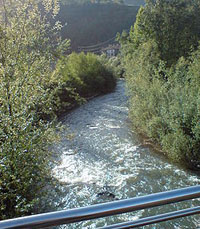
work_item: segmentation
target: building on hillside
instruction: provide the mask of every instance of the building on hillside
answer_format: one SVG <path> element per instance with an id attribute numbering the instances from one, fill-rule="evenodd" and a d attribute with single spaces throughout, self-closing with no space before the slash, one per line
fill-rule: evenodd
<path id="1" fill-rule="evenodd" d="M 104 53 L 109 57 L 116 56 L 118 54 L 120 47 L 120 45 L 118 44 L 112 44 L 114 45 L 110 45 L 101 49 L 101 53 L 103 54 Z"/>

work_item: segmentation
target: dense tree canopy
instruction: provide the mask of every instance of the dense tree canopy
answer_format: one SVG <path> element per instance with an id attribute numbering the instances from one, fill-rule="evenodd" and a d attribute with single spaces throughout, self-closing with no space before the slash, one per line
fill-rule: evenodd
<path id="1" fill-rule="evenodd" d="M 149 40 L 154 40 L 158 46 L 158 49 L 160 53 L 162 60 L 167 61 L 168 64 L 171 64 L 175 61 L 182 56 L 187 56 L 190 51 L 192 47 L 196 48 L 200 37 L 200 10 L 199 1 L 195 1 L 173 0 L 169 1 L 163 0 L 156 1 L 152 0 L 148 0 L 145 6 L 140 8 L 139 12 L 137 16 L 137 21 L 134 26 L 130 33 L 130 40 L 134 43 L 135 47 Z"/>
<path id="2" fill-rule="evenodd" d="M 130 96 L 130 116 L 133 121 L 133 126 L 142 133 L 148 136 L 154 144 L 158 144 L 168 157 L 175 161 L 186 165 L 194 169 L 199 169 L 200 165 L 200 146 L 199 105 L 199 72 L 200 68 L 199 61 L 200 20 L 200 0 L 187 1 L 183 0 L 156 0 L 158 1 L 148 0 L 145 6 L 140 8 L 137 17 L 135 25 L 131 29 L 128 35 L 124 33 L 121 37 L 122 50 L 121 52 L 125 69 L 125 74 Z"/>

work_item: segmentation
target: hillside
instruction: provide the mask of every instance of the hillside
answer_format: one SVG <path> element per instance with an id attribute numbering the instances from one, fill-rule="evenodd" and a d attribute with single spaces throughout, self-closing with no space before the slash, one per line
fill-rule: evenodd
<path id="1" fill-rule="evenodd" d="M 95 3 L 106 4 L 111 3 L 124 4 L 124 1 L 122 0 L 61 0 L 60 2 L 64 4 L 70 5 L 73 4 L 82 4 Z"/>
<path id="2" fill-rule="evenodd" d="M 145 0 L 124 0 L 124 3 L 127 5 L 137 6 L 144 5 L 145 4 Z"/>
<path id="3" fill-rule="evenodd" d="M 117 32 L 121 32 L 130 28 L 134 21 L 135 21 L 137 12 L 139 8 L 138 6 L 129 6 L 117 4 L 88 4 L 80 4 L 62 5 L 60 11 L 58 18 L 64 26 L 62 32 L 62 38 L 68 38 L 71 40 L 71 44 L 72 50 L 77 50 L 78 46 L 84 46 L 96 44 L 107 40 L 115 36 Z"/>

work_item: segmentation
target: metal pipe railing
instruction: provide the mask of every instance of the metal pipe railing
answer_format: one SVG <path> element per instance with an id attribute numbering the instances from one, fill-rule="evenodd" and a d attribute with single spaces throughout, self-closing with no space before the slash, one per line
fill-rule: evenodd
<path id="1" fill-rule="evenodd" d="M 139 227 L 162 222 L 166 221 L 183 217 L 189 216 L 200 213 L 200 207 L 193 207 L 195 208 L 190 208 L 182 210 L 176 211 L 171 212 L 154 216 L 147 217 L 140 219 L 128 222 L 121 223 L 108 226 L 100 228 L 98 229 L 126 229 Z"/>
<path id="2" fill-rule="evenodd" d="M 72 223 L 93 219 L 120 214 L 153 207 L 182 201 L 196 198 L 200 197 L 200 185 L 186 188 L 152 194 L 145 196 L 138 197 L 124 200 L 115 201 L 107 203 L 99 204 L 86 207 L 61 211 L 41 214 L 2 221 L 0 221 L 0 229 L 21 228 L 42 228 L 46 227 Z"/>

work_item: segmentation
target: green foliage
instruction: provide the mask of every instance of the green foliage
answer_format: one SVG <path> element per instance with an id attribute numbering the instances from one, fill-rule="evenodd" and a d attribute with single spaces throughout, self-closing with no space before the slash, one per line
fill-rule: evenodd
<path id="1" fill-rule="evenodd" d="M 1 108 L 0 117 L 0 219 L 12 218 L 29 214 L 41 212 L 47 208 L 49 210 L 57 205 L 54 200 L 60 194 L 59 183 L 53 177 L 51 173 L 52 166 L 56 155 L 52 155 L 50 149 L 51 144 L 59 139 L 56 131 L 58 126 L 54 120 L 55 115 L 83 101 L 82 96 L 89 96 L 107 92 L 111 90 L 115 87 L 116 81 L 111 68 L 106 65 L 104 60 L 93 54 L 72 54 L 64 59 L 63 54 L 69 45 L 69 41 L 61 41 L 59 34 L 60 24 L 54 20 L 59 8 L 57 1 L 53 0 L 41 0 L 19 1 L 12 0 L 4 1 L 0 6 L 1 13 L 0 42 L 0 104 Z"/>
<path id="2" fill-rule="evenodd" d="M 134 30 L 130 30 L 130 38 L 132 45 L 136 48 L 141 44 L 149 40 L 150 39 L 155 41 L 158 46 L 159 52 L 162 60 L 166 61 L 168 65 L 172 65 L 174 63 L 182 56 L 187 56 L 190 51 L 191 47 L 197 47 L 200 36 L 199 31 L 200 25 L 199 21 L 200 9 L 200 5 L 198 0 L 192 1 L 180 0 L 182 1 L 172 0 L 173 1 L 159 0 L 157 1 L 149 0 L 144 7 L 141 7 L 138 13 L 136 22 L 134 26 Z"/>
<path id="3" fill-rule="evenodd" d="M 130 99 L 130 117 L 133 121 L 133 125 L 136 129 L 149 137 L 156 143 L 160 144 L 162 148 L 172 160 L 186 165 L 192 168 L 199 168 L 200 164 L 200 144 L 199 103 L 200 83 L 199 79 L 200 69 L 199 59 L 200 55 L 200 48 L 197 48 L 199 37 L 199 20 L 197 21 L 199 9 L 199 1 L 169 1 L 162 0 L 158 1 L 147 1 L 147 6 L 140 8 L 134 28 L 130 30 L 129 37 L 121 42 L 123 47 L 122 49 L 123 61 Z M 192 25 L 191 20 L 196 22 Z"/>
<path id="4" fill-rule="evenodd" d="M 116 82 L 111 69 L 107 66 L 96 56 L 92 54 L 72 54 L 67 58 L 63 68 L 63 56 L 69 44 L 69 41 L 61 41 L 59 34 L 61 27 L 59 23 L 54 19 L 59 10 L 59 3 L 55 0 L 37 0 L 21 1 L 11 0 L 9 1 L 3 1 L 0 5 L 1 12 L 0 17 L 1 24 L 0 29 L 0 104 L 1 108 L 0 115 L 0 219 L 12 218 L 29 214 L 41 212 L 48 208 L 48 211 L 56 205 L 54 200 L 60 194 L 58 181 L 53 178 L 51 171 L 55 156 L 51 154 L 50 147 L 52 143 L 58 140 L 56 130 L 58 126 L 54 120 L 56 114 L 84 100 L 80 96 L 87 96 L 107 92 L 113 89 Z M 57 63 L 58 59 L 62 59 Z M 53 187 L 54 190 L 49 190 Z"/>
<path id="5" fill-rule="evenodd" d="M 58 68 L 60 71 L 64 81 L 69 88 L 74 88 L 76 93 L 83 97 L 87 97 L 98 94 L 102 93 L 106 93 L 114 89 L 116 83 L 116 79 L 111 68 L 104 63 L 106 62 L 102 60 L 94 54 L 90 53 L 85 54 L 83 53 L 77 54 L 73 53 L 62 60 L 58 64 Z"/>
<path id="6" fill-rule="evenodd" d="M 114 74 L 117 78 L 123 77 L 124 70 L 122 65 L 121 64 L 120 57 L 116 56 L 112 56 L 114 57 L 109 58 L 107 63 L 109 67 L 110 66 L 111 67 Z"/>
<path id="7" fill-rule="evenodd" d="M 48 203 L 43 204 L 42 201 L 48 195 L 47 184 L 50 186 L 53 181 L 50 170 L 51 159 L 52 157 L 49 148 L 50 143 L 57 139 L 54 129 L 54 124 L 41 119 L 44 115 L 49 115 L 53 117 L 53 110 L 52 95 L 53 91 L 50 87 L 52 81 L 59 81 L 59 76 L 52 75 L 52 64 L 55 60 L 54 56 L 60 54 L 58 47 L 62 50 L 57 33 L 59 26 L 57 22 L 52 28 L 48 22 L 50 15 L 56 15 L 59 9 L 59 7 L 56 1 L 16 1 L 3 1 L 0 7 L 1 11 L 0 62 L 0 104 L 1 108 L 0 117 L 0 219 L 11 218 L 28 214 L 35 212 L 43 211 Z M 42 14 L 39 5 L 44 9 Z"/>

